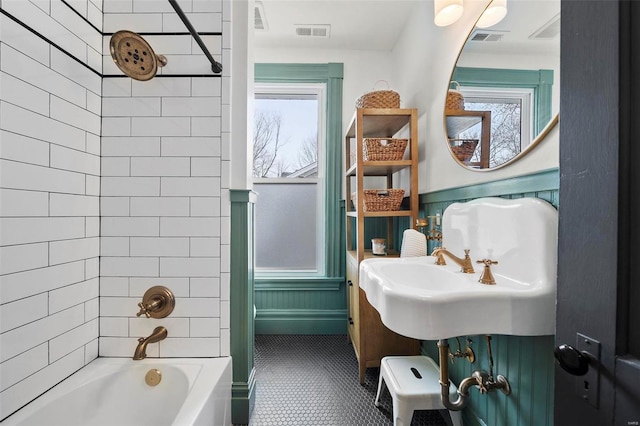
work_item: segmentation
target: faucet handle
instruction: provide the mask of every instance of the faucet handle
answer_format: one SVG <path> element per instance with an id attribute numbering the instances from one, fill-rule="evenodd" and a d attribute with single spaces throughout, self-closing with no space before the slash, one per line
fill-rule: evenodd
<path id="1" fill-rule="evenodd" d="M 175 306 L 175 298 L 172 292 L 168 288 L 161 286 L 154 286 L 146 291 L 142 298 L 142 302 L 138 303 L 140 311 L 135 315 L 139 317 L 144 314 L 147 318 L 158 318 L 156 319 L 167 317 L 173 310 Z"/>
<path id="2" fill-rule="evenodd" d="M 433 248 L 431 255 L 433 256 L 437 255 L 437 251 L 442 250 L 446 250 L 446 248 L 442 246 L 438 246 Z"/>
<path id="3" fill-rule="evenodd" d="M 444 258 L 440 252 L 447 249 L 444 247 L 435 247 L 432 252 L 430 256 L 436 256 L 436 260 L 435 264 L 438 265 L 443 266 L 441 265 L 446 265 L 446 262 Z"/>
<path id="4" fill-rule="evenodd" d="M 140 309 L 140 311 L 135 315 L 138 317 L 145 315 L 146 319 L 151 317 L 151 313 L 150 312 L 152 309 L 151 305 L 146 305 L 142 302 L 141 302 L 137 304 Z"/>
<path id="5" fill-rule="evenodd" d="M 491 381 L 487 372 L 483 370 L 475 370 L 472 374 L 472 376 L 476 381 L 477 386 L 481 394 L 486 394 L 489 390 L 486 385 Z"/>
<path id="6" fill-rule="evenodd" d="M 498 264 L 498 261 L 494 261 L 486 258 L 481 260 L 477 260 L 476 263 L 480 263 L 485 265 L 482 275 L 478 281 L 483 284 L 492 285 L 496 284 L 495 279 L 491 271 L 490 266 L 493 265 Z"/>

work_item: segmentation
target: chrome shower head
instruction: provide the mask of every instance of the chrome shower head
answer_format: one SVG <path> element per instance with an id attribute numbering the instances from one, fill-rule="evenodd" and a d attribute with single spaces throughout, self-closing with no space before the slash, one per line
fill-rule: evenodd
<path id="1" fill-rule="evenodd" d="M 156 55 L 150 45 L 139 35 L 133 32 L 123 30 L 113 34 L 110 40 L 110 52 L 112 57 L 118 68 L 128 76 L 136 80 L 145 81 L 149 80 L 155 76 L 159 67 L 163 67 L 167 64 L 167 60 L 165 56 L 161 55 Z"/>

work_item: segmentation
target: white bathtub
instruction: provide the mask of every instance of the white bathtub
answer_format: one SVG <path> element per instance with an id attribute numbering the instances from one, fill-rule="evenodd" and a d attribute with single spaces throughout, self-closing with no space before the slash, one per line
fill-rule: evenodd
<path id="1" fill-rule="evenodd" d="M 194 425 L 222 426 L 231 425 L 231 385 L 232 381 L 231 358 L 164 359 L 148 359 L 137 361 L 121 358 L 98 358 L 2 422 L 2 426 L 143 426 L 188 426 Z M 159 369 L 163 378 L 157 386 L 150 386 L 145 383 L 145 374 L 152 369 Z"/>

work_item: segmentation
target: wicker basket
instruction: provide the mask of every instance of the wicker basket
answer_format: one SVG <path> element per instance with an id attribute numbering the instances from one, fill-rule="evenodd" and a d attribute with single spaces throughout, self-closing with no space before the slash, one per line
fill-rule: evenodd
<path id="1" fill-rule="evenodd" d="M 372 190 L 363 190 L 364 203 L 363 210 L 365 212 L 392 211 L 398 211 L 404 196 L 404 189 L 374 189 Z M 351 193 L 351 198 L 357 209 L 357 192 Z"/>
<path id="2" fill-rule="evenodd" d="M 375 90 L 359 97 L 355 102 L 356 108 L 400 108 L 400 97 L 398 93 L 392 90 Z M 388 88 L 388 84 L 385 80 L 380 80 L 374 85 L 374 89 L 377 84 L 381 82 L 386 83 Z"/>
<path id="3" fill-rule="evenodd" d="M 478 143 L 478 139 L 449 139 L 450 146 L 451 150 L 459 161 L 463 163 L 468 163 L 472 157 L 474 153 Z"/>
<path id="4" fill-rule="evenodd" d="M 447 97 L 445 107 L 446 110 L 452 110 L 459 111 L 464 110 L 464 98 L 461 92 L 454 90 L 448 90 Z"/>
<path id="5" fill-rule="evenodd" d="M 370 138 L 368 138 L 364 139 L 363 156 L 364 161 L 397 161 L 402 160 L 409 139 Z"/>
<path id="6" fill-rule="evenodd" d="M 356 100 L 356 108 L 400 108 L 400 98 L 398 93 L 392 90 L 381 90 L 367 93 L 363 95 Z"/>
<path id="7" fill-rule="evenodd" d="M 457 81 L 450 81 L 456 88 L 448 90 L 445 106 L 445 110 L 451 110 L 460 111 L 465 109 L 464 104 L 464 98 L 462 93 L 458 90 L 460 86 Z"/>

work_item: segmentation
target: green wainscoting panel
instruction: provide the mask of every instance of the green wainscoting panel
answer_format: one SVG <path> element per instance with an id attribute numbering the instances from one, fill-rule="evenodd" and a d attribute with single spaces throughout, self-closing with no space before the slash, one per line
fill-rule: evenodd
<path id="1" fill-rule="evenodd" d="M 491 342 L 494 365 L 494 377 L 500 374 L 507 378 L 512 388 L 512 394 L 507 396 L 498 391 L 482 395 L 475 388 L 471 388 L 469 405 L 463 410 L 463 419 L 465 426 L 553 426 L 554 370 L 554 336 L 516 336 L 494 335 Z M 529 175 L 486 183 L 438 191 L 420 196 L 420 208 L 424 215 L 442 213 L 447 206 L 455 202 L 463 202 L 482 197 L 495 197 L 512 198 L 533 197 L 542 198 L 558 208 L 559 173 L 556 168 Z M 477 358 L 474 364 L 459 359 L 453 364 L 449 364 L 451 379 L 457 384 L 477 369 L 489 370 L 490 366 L 485 336 L 468 336 L 472 341 L 471 346 Z M 431 357 L 438 362 L 437 341 L 422 341 L 422 350 L 424 354 Z M 449 339 L 450 351 L 458 350 L 456 338 Z M 463 351 L 467 336 L 460 336 L 460 341 Z M 491 315 L 478 306 L 478 315 Z"/>
<path id="2" fill-rule="evenodd" d="M 322 310 L 318 309 L 269 309 L 261 308 L 256 318 L 256 334 L 264 334 L 315 335 L 342 334 L 346 334 L 347 331 L 346 326 L 347 312 L 346 308 L 341 310 L 333 309 Z"/>
<path id="3" fill-rule="evenodd" d="M 266 278 L 256 279 L 256 301 L 257 313 L 255 322 L 256 334 L 346 334 L 347 315 L 345 282 L 343 277 L 335 278 L 311 278 L 307 279 L 293 278 Z"/>
<path id="4" fill-rule="evenodd" d="M 559 172 L 557 168 L 539 172 L 534 174 L 520 176 L 502 180 L 442 190 L 420 195 L 420 204 L 449 203 L 469 200 L 481 197 L 504 196 L 522 197 L 539 193 L 547 197 L 544 199 L 557 207 L 558 200 L 557 195 L 559 184 Z M 552 198 L 555 193 L 556 198 Z"/>
<path id="5" fill-rule="evenodd" d="M 230 244 L 230 300 L 232 301 L 230 309 L 230 341 L 233 364 L 232 405 L 232 423 L 237 424 L 248 424 L 255 400 L 254 333 L 253 309 L 254 303 L 254 207 L 256 194 L 250 190 L 230 190 L 231 214 L 230 232 L 232 236 Z"/>

